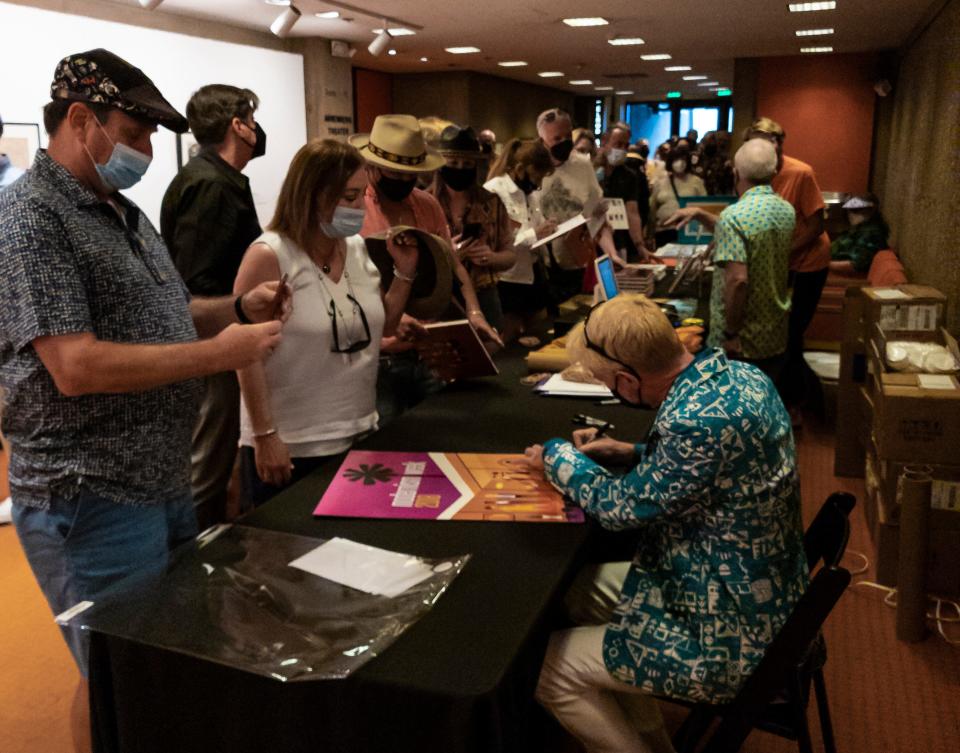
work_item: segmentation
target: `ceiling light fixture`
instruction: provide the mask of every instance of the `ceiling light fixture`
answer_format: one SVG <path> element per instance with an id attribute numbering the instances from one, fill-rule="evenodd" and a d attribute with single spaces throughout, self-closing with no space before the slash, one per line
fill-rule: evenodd
<path id="1" fill-rule="evenodd" d="M 279 6 L 287 6 L 291 5 L 292 0 L 264 0 L 266 4 L 270 5 Z"/>
<path id="2" fill-rule="evenodd" d="M 386 29 L 390 35 L 394 37 L 407 36 L 416 34 L 416 31 L 403 27 L 390 27 Z M 383 27 L 371 30 L 376 34 L 380 34 L 384 31 Z"/>
<path id="3" fill-rule="evenodd" d="M 340 11 L 325 11 L 315 13 L 315 17 L 327 20 L 332 20 L 340 18 Z"/>
<path id="4" fill-rule="evenodd" d="M 599 87 L 595 87 L 595 91 L 612 91 L 614 87 L 610 86 L 597 86 Z"/>
<path id="5" fill-rule="evenodd" d="M 719 86 L 719 82 L 715 81 L 710 81 L 712 82 L 702 82 L 698 84 L 696 84 L 700 87 L 714 87 Z"/>
<path id="6" fill-rule="evenodd" d="M 396 49 L 391 48 L 391 49 L 388 50 L 388 55 L 392 56 L 396 56 L 398 54 Z"/>
<path id="7" fill-rule="evenodd" d="M 833 52 L 833 46 L 820 46 L 818 47 L 804 47 L 800 49 L 801 53 L 809 54 L 824 53 L 829 53 Z"/>
<path id="8" fill-rule="evenodd" d="M 429 61 L 428 57 L 421 57 L 420 60 L 420 62 L 427 62 Z"/>
<path id="9" fill-rule="evenodd" d="M 537 76 L 547 78 L 561 77 L 565 75 L 563 72 L 553 71 L 546 71 L 544 72 L 539 72 Z"/>
<path id="10" fill-rule="evenodd" d="M 139 0 L 140 5 L 144 8 L 148 10 L 153 10 L 161 4 L 164 0 Z"/>
<path id="11" fill-rule="evenodd" d="M 791 3 L 788 4 L 790 12 L 808 12 L 830 10 L 834 10 L 836 7 L 836 3 L 834 0 L 830 0 L 825 2 L 813 2 Z"/>
<path id="12" fill-rule="evenodd" d="M 386 48 L 390 45 L 392 38 L 389 32 L 383 29 L 368 46 L 368 51 L 371 55 L 376 57 L 383 53 Z"/>
<path id="13" fill-rule="evenodd" d="M 684 66 L 668 66 L 664 68 L 665 71 L 670 72 L 690 71 L 693 68 L 690 66 Z"/>
<path id="14" fill-rule="evenodd" d="M 645 44 L 644 39 L 637 37 L 623 37 L 619 38 L 608 39 L 608 44 L 615 46 L 620 46 L 641 45 Z"/>
<path id="15" fill-rule="evenodd" d="M 501 61 L 503 62 L 498 62 L 498 66 L 510 68 L 511 67 L 523 67 L 529 65 L 524 61 Z"/>
<path id="16" fill-rule="evenodd" d="M 562 19 L 563 23 L 572 27 L 591 27 L 607 25 L 609 22 L 605 19 L 601 17 L 580 17 L 576 18 L 568 18 Z"/>
<path id="17" fill-rule="evenodd" d="M 574 85 L 592 85 L 592 80 L 572 80 L 568 83 Z"/>
<path id="18" fill-rule="evenodd" d="M 453 47 L 445 48 L 445 51 L 452 54 L 470 54 L 482 52 L 479 48 L 471 46 L 459 46 L 457 47 Z"/>
<path id="19" fill-rule="evenodd" d="M 708 76 L 702 75 L 690 75 L 682 77 L 684 81 L 693 81 L 706 80 Z"/>
<path id="20" fill-rule="evenodd" d="M 632 95 L 634 94 L 634 91 L 630 90 L 623 90 L 621 91 L 616 91 L 615 94 L 619 96 L 623 96 Z"/>
<path id="21" fill-rule="evenodd" d="M 670 54 L 649 54 L 647 55 L 641 55 L 641 59 L 647 61 L 668 60 L 673 58 Z"/>
<path id="22" fill-rule="evenodd" d="M 290 4 L 274 21 L 270 27 L 271 32 L 276 36 L 280 38 L 286 38 L 291 30 L 301 16 L 301 12 L 294 6 Z"/>
<path id="23" fill-rule="evenodd" d="M 823 29 L 816 29 L 798 30 L 795 32 L 797 37 L 818 36 L 834 35 L 834 28 L 825 28 Z"/>

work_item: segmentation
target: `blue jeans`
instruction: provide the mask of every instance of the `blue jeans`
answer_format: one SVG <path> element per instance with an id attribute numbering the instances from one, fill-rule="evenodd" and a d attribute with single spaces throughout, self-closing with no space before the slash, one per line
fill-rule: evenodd
<path id="1" fill-rule="evenodd" d="M 46 510 L 18 505 L 15 491 L 13 499 L 13 522 L 31 568 L 54 614 L 59 614 L 81 601 L 101 601 L 122 588 L 127 578 L 161 575 L 167 567 L 169 551 L 196 537 L 197 529 L 191 492 L 187 490 L 149 507 L 133 507 L 104 499 L 82 489 L 72 498 L 54 497 Z M 82 675 L 87 677 L 89 650 L 89 632 L 80 630 L 78 626 L 68 625 L 61 629 Z"/>

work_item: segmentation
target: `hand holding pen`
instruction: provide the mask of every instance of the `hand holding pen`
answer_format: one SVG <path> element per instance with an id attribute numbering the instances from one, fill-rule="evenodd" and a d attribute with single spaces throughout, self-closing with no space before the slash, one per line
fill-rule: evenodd
<path id="1" fill-rule="evenodd" d="M 612 426 L 608 421 L 599 426 L 575 430 L 573 434 L 573 443 L 578 450 L 597 462 L 606 464 L 621 465 L 632 465 L 635 461 L 635 448 L 633 444 L 622 442 L 604 435 Z"/>

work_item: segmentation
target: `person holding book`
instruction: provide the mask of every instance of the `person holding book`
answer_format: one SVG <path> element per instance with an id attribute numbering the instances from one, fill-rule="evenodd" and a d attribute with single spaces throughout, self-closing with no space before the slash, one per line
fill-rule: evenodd
<path id="1" fill-rule="evenodd" d="M 387 249 L 393 261 L 393 278 L 387 290 L 381 290 L 381 276 L 359 234 L 365 218 L 364 195 L 368 184 L 364 160 L 356 148 L 333 140 L 313 140 L 297 151 L 282 186 L 275 213 L 266 231 L 250 246 L 240 266 L 233 290 L 240 295 L 264 281 L 285 277 L 294 292 L 294 312 L 287 324 L 284 340 L 269 359 L 238 371 L 241 390 L 241 480 L 244 505 L 260 505 L 318 466 L 325 458 L 346 451 L 354 441 L 377 428 L 376 387 L 381 337 L 394 334 L 410 293 L 420 252 L 403 236 L 387 236 Z"/>

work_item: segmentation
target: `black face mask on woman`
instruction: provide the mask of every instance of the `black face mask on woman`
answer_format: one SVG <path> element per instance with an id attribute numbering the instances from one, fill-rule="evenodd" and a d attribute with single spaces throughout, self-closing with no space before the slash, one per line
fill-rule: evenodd
<path id="1" fill-rule="evenodd" d="M 525 195 L 529 195 L 538 188 L 535 182 L 526 175 L 513 180 L 516 185 Z"/>
<path id="2" fill-rule="evenodd" d="M 569 138 L 554 144 L 554 145 L 550 147 L 550 151 L 553 157 L 558 161 L 562 163 L 566 162 L 572 152 L 574 144 L 572 138 Z"/>
<path id="3" fill-rule="evenodd" d="M 445 184 L 454 191 L 464 191 L 476 183 L 477 177 L 477 168 L 456 168 L 449 166 L 445 166 L 440 169 L 440 174 Z"/>
<path id="4" fill-rule="evenodd" d="M 406 199 L 412 192 L 416 185 L 416 179 L 412 175 L 410 179 L 398 179 L 389 177 L 382 174 L 377 183 L 377 188 L 386 198 L 392 201 L 400 202 Z"/>

